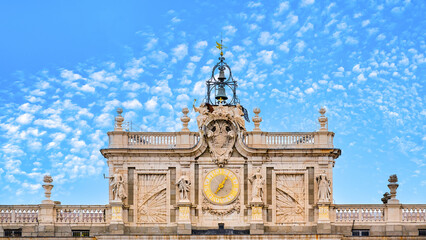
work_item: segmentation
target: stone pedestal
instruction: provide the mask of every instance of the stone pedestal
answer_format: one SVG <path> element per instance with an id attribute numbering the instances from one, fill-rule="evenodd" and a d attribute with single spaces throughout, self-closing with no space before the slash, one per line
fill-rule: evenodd
<path id="1" fill-rule="evenodd" d="M 191 216 L 190 213 L 191 202 L 188 200 L 180 200 L 178 204 L 178 212 L 179 210 L 178 216 L 178 220 L 177 233 L 181 235 L 188 235 L 192 234 Z"/>
<path id="2" fill-rule="evenodd" d="M 53 201 L 49 200 L 43 200 L 43 202 L 40 206 L 38 217 L 39 224 L 38 225 L 38 236 L 54 236 L 54 206 Z"/>
<path id="3" fill-rule="evenodd" d="M 264 234 L 264 230 L 263 211 L 263 202 L 258 199 L 253 199 L 259 201 L 255 201 L 251 202 L 251 215 L 250 230 L 250 234 Z"/>
<path id="4" fill-rule="evenodd" d="M 117 201 L 114 200 L 110 202 L 111 210 L 111 219 L 110 223 L 109 230 L 111 234 L 124 234 L 124 230 L 123 211 L 123 203 L 119 200 Z"/>
<path id="5" fill-rule="evenodd" d="M 331 234 L 331 226 L 329 210 L 329 203 L 325 203 L 321 204 L 322 203 L 318 204 L 318 214 L 317 229 L 317 233 L 320 234 Z"/>

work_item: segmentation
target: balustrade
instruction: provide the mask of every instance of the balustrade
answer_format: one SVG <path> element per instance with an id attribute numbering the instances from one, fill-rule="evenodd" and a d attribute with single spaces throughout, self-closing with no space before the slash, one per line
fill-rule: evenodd
<path id="1" fill-rule="evenodd" d="M 0 209 L 0 223 L 34 223 L 38 221 L 38 211 L 39 213 L 38 205 L 31 206 L 27 205 L 19 206 L 20 205 L 15 205 L 13 206 L 1 206 Z"/>
<path id="2" fill-rule="evenodd" d="M 347 206 L 337 205 L 335 211 L 335 222 L 351 222 L 355 220 L 357 222 L 384 222 L 384 205 L 372 206 Z"/>
<path id="3" fill-rule="evenodd" d="M 402 212 L 402 221 L 405 222 L 426 222 L 426 205 L 414 206 L 416 205 L 403 205 Z"/>
<path id="4" fill-rule="evenodd" d="M 61 223 L 102 223 L 106 222 L 106 206 L 69 206 L 63 205 L 65 206 L 57 206 L 60 207 L 56 209 L 56 222 Z"/>

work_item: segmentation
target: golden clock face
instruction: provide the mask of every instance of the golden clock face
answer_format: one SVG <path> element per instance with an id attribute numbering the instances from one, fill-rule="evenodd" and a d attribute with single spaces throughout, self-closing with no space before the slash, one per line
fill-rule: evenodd
<path id="1" fill-rule="evenodd" d="M 211 171 L 207 174 L 204 180 L 203 186 L 203 190 L 204 194 L 208 200 L 215 204 L 225 205 L 230 203 L 235 200 L 238 195 L 239 191 L 239 184 L 238 177 L 231 171 L 227 169 L 222 168 L 218 168 Z"/>

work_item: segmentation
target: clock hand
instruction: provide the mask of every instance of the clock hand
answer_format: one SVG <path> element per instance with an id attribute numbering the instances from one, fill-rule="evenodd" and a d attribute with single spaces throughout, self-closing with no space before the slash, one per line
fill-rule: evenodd
<path id="1" fill-rule="evenodd" d="M 216 195 L 218 191 L 224 187 L 224 183 L 226 182 L 227 178 L 227 176 L 225 176 L 224 180 L 220 183 L 216 191 L 215 192 Z"/>

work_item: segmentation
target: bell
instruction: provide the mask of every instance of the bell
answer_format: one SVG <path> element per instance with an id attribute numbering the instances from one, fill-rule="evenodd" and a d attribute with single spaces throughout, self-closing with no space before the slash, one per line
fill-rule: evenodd
<path id="1" fill-rule="evenodd" d="M 219 81 L 223 82 L 226 78 L 224 72 L 224 70 L 220 70 L 218 80 L 219 78 Z"/>
<path id="2" fill-rule="evenodd" d="M 226 92 L 225 89 L 222 85 L 218 87 L 217 93 L 215 99 L 221 102 L 224 101 L 225 101 L 229 98 L 226 96 Z"/>

